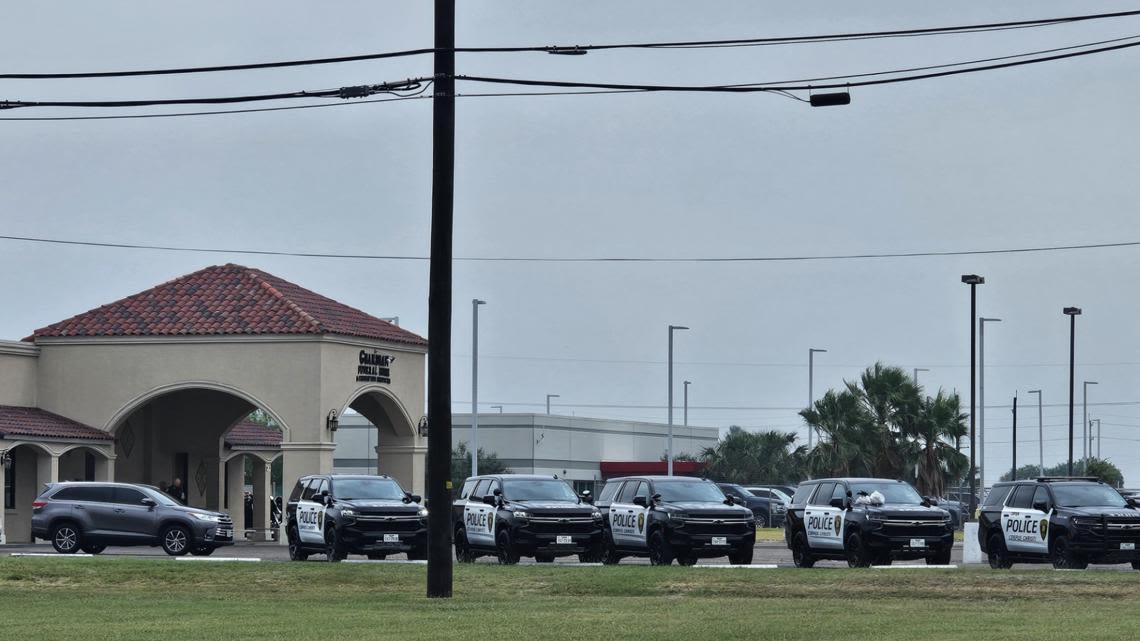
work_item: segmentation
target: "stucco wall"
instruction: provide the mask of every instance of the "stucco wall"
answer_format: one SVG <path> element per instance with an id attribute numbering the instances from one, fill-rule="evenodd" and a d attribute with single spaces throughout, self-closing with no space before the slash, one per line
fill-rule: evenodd
<path id="1" fill-rule="evenodd" d="M 20 342 L 0 341 L 0 405 L 9 405 L 31 407 L 36 405 L 36 397 L 38 358 L 39 350 L 34 346 Z"/>

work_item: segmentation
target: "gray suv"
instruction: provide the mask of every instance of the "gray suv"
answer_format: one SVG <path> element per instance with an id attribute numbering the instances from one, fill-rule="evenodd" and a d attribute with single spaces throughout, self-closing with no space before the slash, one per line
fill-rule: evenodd
<path id="1" fill-rule="evenodd" d="M 219 547 L 233 544 L 233 522 L 227 514 L 184 506 L 156 488 L 145 485 L 87 482 L 50 483 L 33 504 L 32 537 L 50 540 L 58 553 L 69 554 L 81 551 L 91 554 L 100 554 L 108 545 L 129 546 L 161 546 L 168 555 L 181 556 L 188 552 L 197 556 L 209 556 Z"/>

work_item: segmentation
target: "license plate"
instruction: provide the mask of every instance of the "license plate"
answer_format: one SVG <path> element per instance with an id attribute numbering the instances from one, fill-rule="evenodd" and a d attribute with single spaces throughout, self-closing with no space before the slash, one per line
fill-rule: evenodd
<path id="1" fill-rule="evenodd" d="M 910 539 L 910 547 L 915 548 L 926 548 L 926 543 L 925 539 Z"/>
<path id="2" fill-rule="evenodd" d="M 383 543 L 400 543 L 400 538 L 398 534 L 383 534 Z"/>
<path id="3" fill-rule="evenodd" d="M 556 536 L 556 544 L 572 544 L 573 540 L 572 536 L 565 536 L 559 535 L 561 536 Z"/>
<path id="4" fill-rule="evenodd" d="M 220 529 L 216 531 L 216 536 L 223 537 L 227 537 L 232 538 L 233 534 L 233 531 L 229 529 Z"/>
<path id="5" fill-rule="evenodd" d="M 711 544 L 714 545 L 727 545 L 727 537 L 712 537 Z"/>
<path id="6" fill-rule="evenodd" d="M 1135 550 L 1137 545 L 1133 542 L 1123 542 L 1119 545 L 1121 550 Z"/>

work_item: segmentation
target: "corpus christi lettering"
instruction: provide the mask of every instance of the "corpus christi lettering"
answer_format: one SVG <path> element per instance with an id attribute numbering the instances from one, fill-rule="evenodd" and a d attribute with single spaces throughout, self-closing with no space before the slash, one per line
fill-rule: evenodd
<path id="1" fill-rule="evenodd" d="M 391 384 L 390 364 L 395 360 L 394 356 L 379 353 L 374 351 L 360 350 L 358 357 L 358 364 L 356 382 L 373 382 Z"/>

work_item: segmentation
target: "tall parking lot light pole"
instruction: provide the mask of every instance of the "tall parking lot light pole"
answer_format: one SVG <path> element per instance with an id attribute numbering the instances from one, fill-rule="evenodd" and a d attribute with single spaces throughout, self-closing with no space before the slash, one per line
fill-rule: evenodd
<path id="1" fill-rule="evenodd" d="M 1099 384 L 1095 381 L 1083 381 L 1083 419 L 1082 423 L 1083 427 L 1082 447 L 1084 463 L 1087 472 L 1087 461 L 1091 453 L 1090 438 L 1090 422 L 1088 418 L 1088 413 L 1087 409 L 1088 403 L 1088 386 Z"/>
<path id="2" fill-rule="evenodd" d="M 673 359 L 674 331 L 681 330 L 688 330 L 689 327 L 669 325 L 668 330 L 668 412 L 667 465 L 667 476 L 673 476 L 674 449 L 673 444 Z"/>
<path id="3" fill-rule="evenodd" d="M 551 414 L 551 399 L 556 398 L 560 398 L 560 395 L 556 394 L 546 394 L 546 414 L 549 415 Z"/>
<path id="4" fill-rule="evenodd" d="M 918 385 L 918 374 L 921 372 L 928 372 L 931 370 L 927 368 L 919 368 L 915 367 L 917 368 L 913 368 L 913 373 L 912 378 L 914 383 L 917 388 Z"/>
<path id="5" fill-rule="evenodd" d="M 978 397 L 979 403 L 978 414 L 978 434 L 979 446 L 978 459 L 979 475 L 983 491 L 986 487 L 985 478 L 985 394 L 985 333 L 984 329 L 987 322 L 1001 322 L 1000 318 L 987 318 L 983 317 L 978 320 L 979 337 L 978 352 Z"/>
<path id="6" fill-rule="evenodd" d="M 1042 392 L 1039 388 L 1038 390 L 1030 390 L 1028 394 L 1035 394 L 1038 396 L 1039 434 L 1039 474 L 1044 477 L 1043 452 L 1043 445 L 1044 441 L 1043 436 L 1043 417 Z"/>
<path id="7" fill-rule="evenodd" d="M 1074 435 L 1074 401 L 1075 379 L 1075 317 L 1082 314 L 1082 309 L 1075 307 L 1067 307 L 1063 309 L 1063 314 L 1070 317 L 1069 393 L 1068 432 L 1068 454 L 1067 475 L 1072 477 L 1073 473 Z"/>
<path id="8" fill-rule="evenodd" d="M 969 511 L 972 519 L 977 507 L 976 484 L 977 469 L 976 464 L 976 407 L 975 402 L 976 380 L 976 340 L 977 336 L 976 289 L 977 285 L 985 283 L 984 277 L 973 274 L 961 276 L 961 282 L 970 285 L 970 333 L 971 337 L 970 358 L 970 465 L 969 469 L 970 495 Z"/>
<path id="9" fill-rule="evenodd" d="M 472 299 L 473 334 L 472 339 L 472 393 L 471 412 L 472 416 L 470 445 L 471 467 L 471 476 L 478 476 L 478 353 L 478 316 L 479 306 L 485 304 L 484 300 Z"/>
<path id="10" fill-rule="evenodd" d="M 809 376 L 808 384 L 809 392 L 807 409 L 811 411 L 814 401 L 814 354 L 819 353 L 827 353 L 826 349 L 809 348 Z M 808 448 L 811 449 L 813 445 L 813 435 L 816 431 L 815 428 L 809 426 L 808 432 Z"/>
<path id="11" fill-rule="evenodd" d="M 1095 419 L 1096 425 L 1096 458 L 1099 459 L 1101 458 L 1101 418 Z"/>
<path id="12" fill-rule="evenodd" d="M 688 427 L 688 393 L 689 385 L 692 383 L 686 379 L 683 383 L 683 408 L 684 406 L 683 415 L 683 426 Z"/>

